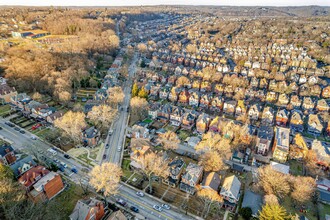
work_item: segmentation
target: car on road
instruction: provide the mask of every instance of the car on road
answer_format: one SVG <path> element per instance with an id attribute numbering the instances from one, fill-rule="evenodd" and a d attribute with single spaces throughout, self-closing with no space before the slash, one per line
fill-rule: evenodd
<path id="1" fill-rule="evenodd" d="M 13 126 L 15 125 L 7 121 L 6 123 L 5 121 L 5 124 L 11 127 L 15 127 Z"/>
<path id="2" fill-rule="evenodd" d="M 112 128 L 109 132 L 109 135 L 112 135 L 113 131 Z"/>
<path id="3" fill-rule="evenodd" d="M 56 163 L 57 163 L 61 162 L 57 159 L 52 160 Z"/>
<path id="4" fill-rule="evenodd" d="M 137 193 L 136 191 L 136 195 L 141 196 L 139 197 L 144 197 L 144 193 L 138 191 Z"/>
<path id="5" fill-rule="evenodd" d="M 57 153 L 54 149 L 50 148 L 47 150 L 47 151 L 51 153 L 53 156 L 57 155 Z"/>
<path id="6" fill-rule="evenodd" d="M 78 170 L 77 169 L 73 167 L 71 170 L 72 172 L 77 174 L 78 172 Z"/>
<path id="7" fill-rule="evenodd" d="M 18 131 L 23 134 L 27 133 L 23 130 Z"/>
<path id="8" fill-rule="evenodd" d="M 121 146 L 118 146 L 117 151 L 120 152 L 121 150 Z"/>
<path id="9" fill-rule="evenodd" d="M 109 148 L 109 144 L 106 144 L 105 148 L 108 149 Z"/>
<path id="10" fill-rule="evenodd" d="M 70 159 L 71 158 L 68 154 L 64 154 L 64 156 L 66 159 Z"/>
<path id="11" fill-rule="evenodd" d="M 60 166 L 58 167 L 61 172 L 64 172 L 65 170 L 66 169 L 62 166 Z"/>
<path id="12" fill-rule="evenodd" d="M 130 209 L 134 212 L 139 213 L 139 209 L 134 206 L 131 206 Z"/>
<path id="13" fill-rule="evenodd" d="M 161 207 L 168 210 L 170 209 L 170 206 L 166 204 L 162 204 Z"/>
<path id="14" fill-rule="evenodd" d="M 14 130 L 19 131 L 20 131 L 20 128 L 19 127 L 15 127 Z"/>
<path id="15" fill-rule="evenodd" d="M 103 159 L 106 159 L 106 154 L 104 154 L 103 157 Z"/>
<path id="16" fill-rule="evenodd" d="M 65 168 L 67 168 L 67 164 L 63 162 L 60 162 L 61 165 Z"/>
<path id="17" fill-rule="evenodd" d="M 35 136 L 31 136 L 32 141 L 33 140 L 37 140 L 37 137 Z"/>
<path id="18" fill-rule="evenodd" d="M 0 131 L 1 130 L 4 128 L 0 127 Z"/>
<path id="19" fill-rule="evenodd" d="M 161 212 L 162 210 L 162 208 L 158 205 L 153 205 L 153 208 L 158 211 Z"/>
<path id="20" fill-rule="evenodd" d="M 127 207 L 127 202 L 123 201 L 125 200 L 120 199 L 116 199 L 116 203 L 117 203 L 125 207 L 126 205 Z"/>

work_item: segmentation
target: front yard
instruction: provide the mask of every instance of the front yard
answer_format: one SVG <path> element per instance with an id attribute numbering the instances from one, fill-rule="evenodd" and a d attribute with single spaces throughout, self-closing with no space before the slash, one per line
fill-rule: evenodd
<path id="1" fill-rule="evenodd" d="M 0 116 L 2 116 L 8 114 L 11 110 L 11 109 L 10 105 L 1 105 L 0 108 Z"/>

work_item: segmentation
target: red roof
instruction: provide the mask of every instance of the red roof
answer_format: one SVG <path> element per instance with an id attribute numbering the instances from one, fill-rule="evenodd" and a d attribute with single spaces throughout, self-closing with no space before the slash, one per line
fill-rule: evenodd
<path id="1" fill-rule="evenodd" d="M 26 172 L 18 179 L 21 184 L 25 184 L 23 185 L 27 188 L 31 186 L 35 183 L 42 177 L 51 172 L 44 167 L 39 165 L 39 166 L 34 167 L 29 170 Z"/>

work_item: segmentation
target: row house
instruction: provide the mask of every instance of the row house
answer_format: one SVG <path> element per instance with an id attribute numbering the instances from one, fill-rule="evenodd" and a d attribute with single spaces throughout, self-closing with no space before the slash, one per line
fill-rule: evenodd
<path id="1" fill-rule="evenodd" d="M 292 97 L 291 95 L 290 104 L 294 107 L 292 108 L 300 109 L 302 102 L 302 101 L 298 95 L 293 95 Z"/>
<path id="2" fill-rule="evenodd" d="M 276 115 L 276 125 L 280 126 L 284 126 L 284 128 L 287 124 L 289 117 L 289 113 L 290 115 L 289 111 L 288 111 L 285 109 L 281 109 L 280 111 L 279 109 Z"/>
<path id="3" fill-rule="evenodd" d="M 290 124 L 290 129 L 295 131 L 298 132 L 302 133 L 304 129 L 303 113 L 299 110 L 293 110 L 291 115 Z"/>
<path id="4" fill-rule="evenodd" d="M 261 123 L 265 125 L 273 125 L 274 120 L 275 116 L 275 112 L 273 108 L 268 106 L 266 106 L 263 111 L 261 118 Z"/>
<path id="5" fill-rule="evenodd" d="M 276 102 L 278 94 L 278 93 L 272 91 L 268 91 L 266 97 L 266 101 L 269 102 Z"/>
<path id="6" fill-rule="evenodd" d="M 285 163 L 287 160 L 289 152 L 289 145 L 290 141 L 289 140 L 290 130 L 289 128 L 277 127 L 275 129 L 275 138 L 273 150 L 273 159 L 280 162 Z"/>
<path id="7" fill-rule="evenodd" d="M 202 134 L 206 132 L 208 129 L 208 128 L 210 121 L 211 120 L 209 115 L 205 113 L 203 113 L 199 115 L 196 122 L 196 131 Z"/>
<path id="8" fill-rule="evenodd" d="M 192 130 L 192 129 L 195 124 L 195 122 L 199 114 L 199 113 L 194 110 L 190 111 L 187 111 L 183 114 L 182 119 L 182 121 L 181 128 L 187 130 Z"/>
<path id="9" fill-rule="evenodd" d="M 212 94 L 208 93 L 204 94 L 202 94 L 200 100 L 199 106 L 203 108 L 208 108 L 210 103 L 212 100 Z"/>
<path id="10" fill-rule="evenodd" d="M 319 99 L 317 102 L 317 103 L 316 107 L 317 111 L 322 112 L 328 112 L 330 108 L 329 105 L 325 99 Z"/>
<path id="11" fill-rule="evenodd" d="M 323 130 L 323 125 L 319 116 L 320 115 L 314 114 L 310 114 L 308 117 L 308 133 L 309 133 L 316 136 L 320 136 Z"/>
<path id="12" fill-rule="evenodd" d="M 309 111 L 313 110 L 315 106 L 315 102 L 313 101 L 311 97 L 304 97 L 303 103 L 302 106 L 303 109 Z"/>
<path id="13" fill-rule="evenodd" d="M 172 112 L 170 114 L 170 121 L 171 125 L 179 127 L 181 125 L 182 121 L 182 117 L 184 113 L 184 111 L 181 107 L 177 106 L 173 106 L 172 108 Z"/>
<path id="14" fill-rule="evenodd" d="M 248 111 L 248 116 L 250 120 L 255 120 L 255 121 L 259 119 L 259 117 L 261 110 L 261 105 L 257 104 L 253 104 L 255 105 L 252 105 Z"/>
<path id="15" fill-rule="evenodd" d="M 226 101 L 224 102 L 223 111 L 224 114 L 232 116 L 234 115 L 237 103 L 237 101 L 233 100 L 228 100 L 230 101 Z"/>
<path id="16" fill-rule="evenodd" d="M 322 92 L 322 97 L 326 99 L 330 98 L 330 84 L 329 86 L 325 87 Z"/>
<path id="17" fill-rule="evenodd" d="M 162 88 L 159 93 L 159 98 L 163 100 L 167 100 L 169 96 L 170 91 L 170 87 L 166 86 Z"/>
<path id="18" fill-rule="evenodd" d="M 15 155 L 14 150 L 11 146 L 3 145 L 0 148 L 0 163 L 6 165 L 10 165 L 16 162 L 16 158 L 17 159 Z"/>
<path id="19" fill-rule="evenodd" d="M 215 98 L 214 96 L 211 102 L 210 110 L 217 112 L 220 112 L 222 110 L 224 102 L 224 99 L 223 98 L 219 96 L 215 96 Z"/>
<path id="20" fill-rule="evenodd" d="M 247 110 L 243 100 L 240 100 L 237 102 L 237 106 L 235 110 L 235 116 L 237 117 L 241 116 L 246 115 Z"/>
<path id="21" fill-rule="evenodd" d="M 178 102 L 185 105 L 189 104 L 189 101 L 190 95 L 187 89 L 184 89 L 180 92 Z"/>
<path id="22" fill-rule="evenodd" d="M 170 119 L 170 115 L 172 112 L 173 107 L 168 103 L 164 105 L 163 105 L 159 111 L 158 111 L 157 115 L 157 119 L 164 123 L 168 122 Z"/>
<path id="23" fill-rule="evenodd" d="M 286 93 L 281 93 L 283 94 L 280 94 L 278 100 L 278 104 L 282 106 L 286 106 L 289 102 L 289 98 L 288 95 L 284 94 Z"/>
<path id="24" fill-rule="evenodd" d="M 271 145 L 274 135 L 274 130 L 272 126 L 266 126 L 262 125 L 258 130 L 256 142 L 256 153 L 265 156 L 269 155 L 268 154 L 271 150 Z"/>
<path id="25" fill-rule="evenodd" d="M 234 175 L 227 177 L 224 181 L 221 189 L 220 194 L 224 199 L 223 207 L 230 211 L 235 212 L 236 207 L 239 201 L 241 193 L 240 194 L 241 183 L 238 178 Z"/>
<path id="26" fill-rule="evenodd" d="M 152 119 L 156 119 L 158 115 L 158 110 L 160 109 L 161 105 L 159 102 L 154 102 L 156 103 L 151 103 L 153 104 L 149 105 L 148 112 L 148 117 L 150 117 Z"/>
<path id="27" fill-rule="evenodd" d="M 189 102 L 189 105 L 194 107 L 198 107 L 199 105 L 200 98 L 200 94 L 197 90 L 193 89 L 188 91 L 190 92 Z"/>

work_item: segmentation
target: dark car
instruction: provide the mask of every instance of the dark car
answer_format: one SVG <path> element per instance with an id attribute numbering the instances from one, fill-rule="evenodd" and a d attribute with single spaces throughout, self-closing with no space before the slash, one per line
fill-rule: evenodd
<path id="1" fill-rule="evenodd" d="M 139 209 L 133 206 L 131 206 L 130 209 L 134 212 L 139 213 Z"/>
<path id="2" fill-rule="evenodd" d="M 20 131 L 20 128 L 16 127 L 15 126 L 14 130 L 19 131 Z"/>
<path id="3" fill-rule="evenodd" d="M 23 130 L 18 131 L 23 134 L 27 133 Z"/>
<path id="4" fill-rule="evenodd" d="M 70 159 L 70 156 L 67 154 L 65 154 L 64 157 L 68 159 Z"/>
<path id="5" fill-rule="evenodd" d="M 105 148 L 108 149 L 109 148 L 109 144 L 106 144 Z"/>
<path id="6" fill-rule="evenodd" d="M 0 127 L 0 131 L 1 130 L 4 128 Z"/>
<path id="7" fill-rule="evenodd" d="M 75 168 L 72 168 L 71 170 L 72 172 L 77 174 L 78 172 L 79 171 Z"/>
<path id="8" fill-rule="evenodd" d="M 116 203 L 117 203 L 125 207 L 126 205 L 127 207 L 127 204 L 124 200 L 120 199 L 116 199 Z"/>
<path id="9" fill-rule="evenodd" d="M 62 172 L 66 171 L 64 170 L 66 169 L 62 166 L 59 166 L 58 169 Z"/>
<path id="10" fill-rule="evenodd" d="M 103 157 L 103 159 L 106 159 L 106 154 L 104 154 Z"/>

